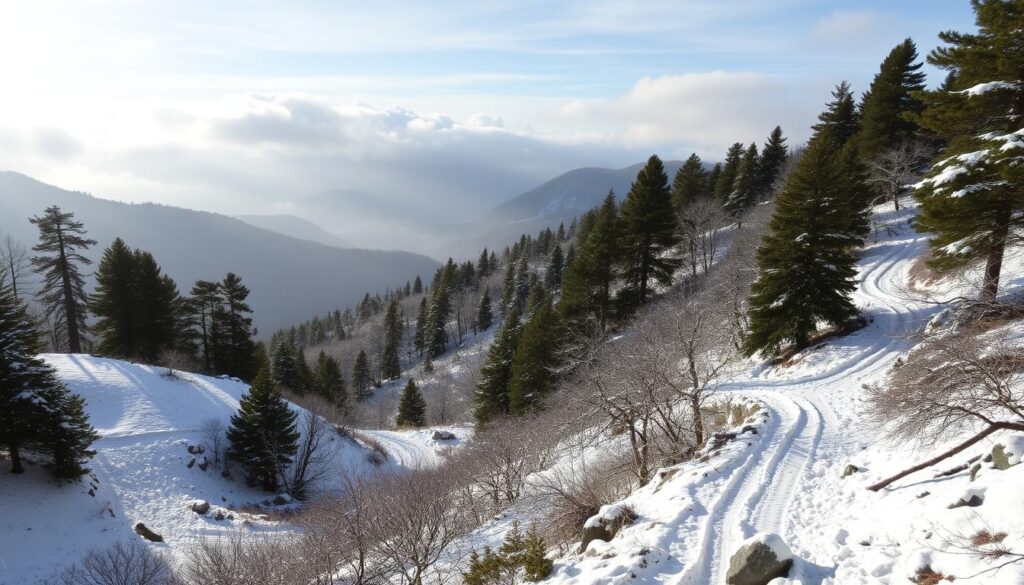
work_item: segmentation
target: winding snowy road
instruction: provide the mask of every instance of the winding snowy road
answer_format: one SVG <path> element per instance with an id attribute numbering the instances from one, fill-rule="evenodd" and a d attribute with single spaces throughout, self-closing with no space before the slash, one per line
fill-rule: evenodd
<path id="1" fill-rule="evenodd" d="M 699 585 L 724 583 L 729 557 L 753 532 L 778 532 L 805 561 L 803 583 L 819 583 L 833 573 L 834 562 L 828 536 L 807 531 L 814 523 L 808 515 L 826 513 L 832 496 L 818 478 L 833 473 L 863 446 L 865 439 L 848 424 L 856 415 L 862 383 L 879 378 L 899 354 L 907 349 L 906 336 L 924 325 L 932 310 L 909 305 L 899 293 L 913 263 L 923 252 L 927 240 L 908 225 L 913 210 L 877 212 L 877 240 L 867 246 L 860 261 L 859 286 L 854 299 L 870 323 L 863 329 L 806 353 L 793 365 L 754 371 L 750 378 L 734 382 L 727 390 L 758 398 L 772 410 L 774 424 L 765 426 L 764 449 L 751 450 L 724 488 L 715 494 L 715 500 L 700 503 L 709 511 L 701 527 L 701 554 L 674 583 Z"/>

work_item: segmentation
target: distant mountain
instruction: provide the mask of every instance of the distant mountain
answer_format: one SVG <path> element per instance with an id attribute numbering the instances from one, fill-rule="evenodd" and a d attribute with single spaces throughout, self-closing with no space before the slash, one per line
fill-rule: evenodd
<path id="1" fill-rule="evenodd" d="M 344 248 L 354 247 L 353 243 L 330 232 L 313 222 L 293 215 L 283 214 L 276 215 L 236 215 L 235 217 L 248 224 L 294 238 L 308 240 L 335 247 Z"/>
<path id="2" fill-rule="evenodd" d="M 15 172 L 0 172 L 0 232 L 12 235 L 28 247 L 35 243 L 38 233 L 26 218 L 41 213 L 45 207 L 55 204 L 75 213 L 98 243 L 87 255 L 95 262 L 114 238 L 121 236 L 129 245 L 150 251 L 183 293 L 187 293 L 196 279 L 221 279 L 228 271 L 238 273 L 252 292 L 250 299 L 255 321 L 263 334 L 308 319 L 310 315 L 356 304 L 365 292 L 381 291 L 401 285 L 419 275 L 428 281 L 439 264 L 434 260 L 420 254 L 338 248 L 311 241 L 298 239 L 253 226 L 240 220 L 222 215 L 154 204 L 124 204 L 50 186 Z"/>
<path id="3" fill-rule="evenodd" d="M 639 163 L 620 169 L 590 167 L 575 169 L 560 175 L 531 190 L 512 198 L 493 209 L 485 218 L 491 222 L 516 222 L 528 220 L 567 221 L 600 204 L 609 191 L 613 190 L 620 201 L 627 193 L 643 164 Z M 665 161 L 665 166 L 670 182 L 682 163 L 681 161 Z"/>

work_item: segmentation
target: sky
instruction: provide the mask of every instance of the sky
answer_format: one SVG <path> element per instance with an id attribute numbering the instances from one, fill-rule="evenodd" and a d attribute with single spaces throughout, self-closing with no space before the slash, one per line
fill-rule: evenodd
<path id="1" fill-rule="evenodd" d="M 760 141 L 779 123 L 794 145 L 803 140 L 833 85 L 845 78 L 863 92 L 888 49 L 909 35 L 923 55 L 937 44 L 937 31 L 974 29 L 968 0 L 838 1 L 782 0 L 376 1 L 297 1 L 0 0 L 0 169 L 18 171 L 59 186 L 130 202 L 151 201 L 226 213 L 300 213 L 304 200 L 330 188 L 358 191 L 412 204 L 452 197 L 462 214 L 472 215 L 560 173 L 581 166 L 626 166 L 655 153 L 674 160 L 693 152 L 717 161 L 730 143 Z M 941 74 L 929 68 L 930 82 L 937 83 Z"/>

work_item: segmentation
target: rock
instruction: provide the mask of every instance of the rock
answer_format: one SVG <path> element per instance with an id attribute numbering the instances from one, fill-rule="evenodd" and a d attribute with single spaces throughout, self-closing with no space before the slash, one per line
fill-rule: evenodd
<path id="1" fill-rule="evenodd" d="M 591 542 L 598 540 L 606 542 L 611 541 L 621 528 L 634 522 L 637 516 L 633 509 L 627 506 L 614 504 L 601 507 L 599 513 L 587 520 L 584 525 L 580 548 L 581 553 L 586 551 Z"/>
<path id="2" fill-rule="evenodd" d="M 209 463 L 208 459 L 204 456 L 198 466 L 200 470 L 205 471 L 206 471 L 210 464 Z"/>
<path id="3" fill-rule="evenodd" d="M 977 475 L 981 468 L 982 467 L 980 463 L 975 463 L 970 470 L 970 481 L 973 482 L 977 477 Z"/>
<path id="4" fill-rule="evenodd" d="M 793 564 L 792 552 L 779 535 L 770 533 L 758 533 L 743 543 L 730 559 L 726 580 L 727 585 L 766 585 L 775 578 L 787 576 Z"/>
<path id="5" fill-rule="evenodd" d="M 978 507 L 982 505 L 984 501 L 984 488 L 978 489 L 972 488 L 964 491 L 964 492 L 957 501 L 947 506 L 948 509 L 953 509 L 963 507 Z"/>
<path id="6" fill-rule="evenodd" d="M 852 464 L 848 464 L 844 469 L 842 476 L 844 478 L 852 475 L 860 471 L 860 468 Z"/>
<path id="7" fill-rule="evenodd" d="M 440 430 L 435 430 L 432 435 L 432 440 L 437 440 L 444 441 L 455 440 L 456 436 L 452 433 L 448 431 Z"/>
<path id="8" fill-rule="evenodd" d="M 192 502 L 189 506 L 190 510 L 200 515 L 204 515 L 208 513 L 210 509 L 210 504 L 203 500 L 198 500 Z"/>
<path id="9" fill-rule="evenodd" d="M 192 457 L 187 464 L 187 468 L 191 469 L 195 464 L 196 462 L 196 458 L 194 457 Z"/>
<path id="10" fill-rule="evenodd" d="M 163 542 L 163 537 L 160 535 L 152 531 L 141 522 L 138 522 L 133 528 L 135 533 L 152 542 Z"/>
<path id="11" fill-rule="evenodd" d="M 213 516 L 213 519 L 217 521 L 223 521 L 225 518 L 225 513 L 221 510 L 217 510 Z"/>
<path id="12" fill-rule="evenodd" d="M 189 445 L 187 449 L 189 454 L 203 454 L 206 448 L 201 445 Z"/>

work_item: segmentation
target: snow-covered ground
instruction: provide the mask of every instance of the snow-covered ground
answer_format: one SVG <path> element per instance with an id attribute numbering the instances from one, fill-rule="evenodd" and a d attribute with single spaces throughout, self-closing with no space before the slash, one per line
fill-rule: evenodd
<path id="1" fill-rule="evenodd" d="M 234 519 L 215 520 L 212 514 L 201 516 L 187 509 L 190 502 L 200 499 L 232 511 L 273 498 L 271 494 L 247 487 L 241 479 L 225 479 L 215 465 L 202 470 L 199 464 L 212 453 L 190 454 L 188 448 L 204 442 L 203 422 L 218 418 L 226 427 L 248 385 L 235 380 L 180 373 L 176 379 L 164 376 L 166 369 L 83 355 L 44 355 L 70 389 L 85 398 L 87 414 L 101 437 L 93 446 L 97 454 L 90 464 L 92 472 L 80 483 L 58 485 L 42 470 L 30 465 L 24 477 L 0 472 L 0 585 L 31 584 L 91 549 L 125 538 L 136 538 L 131 529 L 139 521 L 164 537 L 165 542 L 155 546 L 177 552 L 196 537 L 217 535 L 246 526 L 248 530 L 291 531 L 287 523 L 255 520 L 236 514 Z M 437 464 L 440 453 L 467 438 L 468 428 L 445 428 L 457 435 L 457 441 L 433 441 L 430 431 L 372 433 L 390 456 L 384 464 L 371 463 L 369 447 L 338 435 L 330 442 L 331 472 L 318 489 L 329 491 L 342 488 L 343 478 Z"/>
<path id="2" fill-rule="evenodd" d="M 768 413 L 755 436 L 733 443 L 709 462 L 691 462 L 663 471 L 672 477 L 656 480 L 619 503 L 635 509 L 638 518 L 607 543 L 592 544 L 584 554 L 575 553 L 558 560 L 551 582 L 571 584 L 663 583 L 701 585 L 724 583 L 729 559 L 746 539 L 758 533 L 780 533 L 797 558 L 788 578 L 776 583 L 829 584 L 906 584 L 924 566 L 970 583 L 1024 583 L 1024 562 L 990 570 L 1014 557 L 983 559 L 967 554 L 959 537 L 976 535 L 981 529 L 1008 533 L 1002 543 L 1020 554 L 1024 549 L 1024 465 L 998 472 L 986 464 L 976 482 L 970 482 L 967 471 L 937 479 L 935 473 L 987 452 L 1002 436 L 977 445 L 969 454 L 915 474 L 876 494 L 865 487 L 941 451 L 944 445 L 929 445 L 917 450 L 885 441 L 866 421 L 863 385 L 881 381 L 897 359 L 913 348 L 912 335 L 919 332 L 943 306 L 911 300 L 906 293 L 912 267 L 927 249 L 927 239 L 909 225 L 917 211 L 912 207 L 896 212 L 887 207 L 875 208 L 876 229 L 861 257 L 855 300 L 869 323 L 864 329 L 813 347 L 780 366 L 751 361 L 748 373 L 729 382 L 722 395 L 742 396 L 764 404 Z M 1010 254 L 1004 269 L 1005 291 L 1021 287 L 1022 254 Z M 982 493 L 986 503 L 979 507 L 947 508 L 961 497 Z M 843 478 L 847 464 L 857 465 L 859 472 Z M 949 289 L 956 283 L 939 282 L 930 286 Z M 950 445 L 963 437 L 950 437 Z"/>

